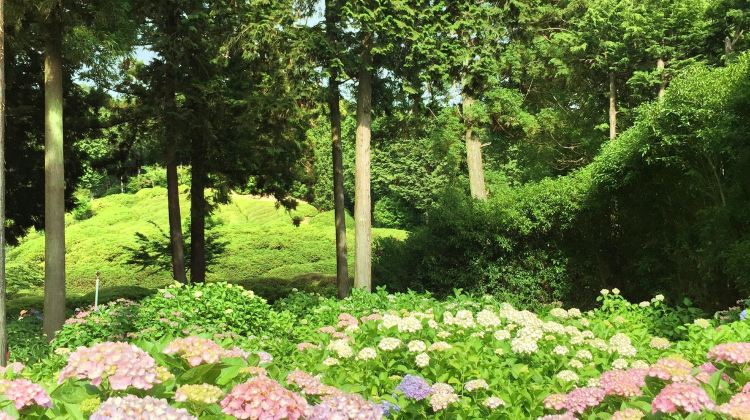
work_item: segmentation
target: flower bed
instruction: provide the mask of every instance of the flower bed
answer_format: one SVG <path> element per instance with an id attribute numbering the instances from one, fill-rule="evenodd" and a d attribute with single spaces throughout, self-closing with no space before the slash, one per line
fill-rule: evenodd
<path id="1" fill-rule="evenodd" d="M 48 360 L 26 369 L 8 369 L 0 387 L 7 400 L 0 404 L 11 417 L 76 418 L 185 418 L 299 419 L 458 418 L 632 419 L 645 418 L 750 418 L 750 327 L 746 320 L 715 326 L 716 321 L 699 319 L 678 327 L 687 339 L 677 342 L 653 333 L 662 331 L 649 320 L 666 310 L 663 296 L 641 304 L 630 304 L 615 291 L 603 291 L 599 308 L 585 313 L 575 308 L 541 308 L 539 312 L 520 310 L 489 297 L 475 298 L 459 295 L 441 302 L 424 295 L 358 294 L 341 302 L 312 297 L 294 298 L 305 310 L 296 310 L 295 304 L 283 303 L 286 317 L 294 322 L 294 333 L 263 341 L 218 333 L 169 337 L 154 342 L 138 337 L 131 343 L 103 342 L 73 349 L 58 347 Z M 22 377 L 37 378 L 38 385 Z M 85 324 L 84 316 L 73 324 Z"/>

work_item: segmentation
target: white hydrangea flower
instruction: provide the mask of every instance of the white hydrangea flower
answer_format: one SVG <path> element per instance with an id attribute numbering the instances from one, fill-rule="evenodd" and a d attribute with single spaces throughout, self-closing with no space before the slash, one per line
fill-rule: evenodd
<path id="1" fill-rule="evenodd" d="M 509 331 L 500 329 L 502 330 L 497 330 L 493 335 L 496 340 L 503 341 L 509 339 L 511 335 Z"/>
<path id="2" fill-rule="evenodd" d="M 570 308 L 567 312 L 569 317 L 572 318 L 580 318 L 582 315 L 580 309 L 576 308 Z"/>
<path id="3" fill-rule="evenodd" d="M 407 346 L 409 352 L 417 353 L 425 351 L 427 347 L 424 341 L 418 340 L 413 340 L 408 343 Z"/>
<path id="4" fill-rule="evenodd" d="M 650 306 L 650 302 L 646 301 L 643 301 L 639 303 L 639 307 L 644 308 L 645 308 Z"/>
<path id="5" fill-rule="evenodd" d="M 579 359 L 584 360 L 590 361 L 594 358 L 591 352 L 587 350 L 583 349 L 577 351 L 575 357 Z"/>
<path id="6" fill-rule="evenodd" d="M 694 320 L 693 324 L 701 328 L 706 329 L 711 327 L 711 324 L 709 320 L 700 318 L 695 320 Z"/>
<path id="7" fill-rule="evenodd" d="M 623 370 L 627 368 L 628 367 L 628 363 L 625 359 L 619 358 L 612 363 L 613 370 L 614 369 L 619 370 Z"/>
<path id="8" fill-rule="evenodd" d="M 559 379 L 565 382 L 577 382 L 579 379 L 578 375 L 574 372 L 570 370 L 562 370 L 555 376 Z"/>
<path id="9" fill-rule="evenodd" d="M 618 295 L 620 294 L 620 290 L 618 288 L 614 288 L 613 287 L 612 292 L 614 295 Z"/>
<path id="10" fill-rule="evenodd" d="M 580 369 L 584 367 L 584 365 L 580 360 L 576 359 L 572 359 L 568 364 L 570 368 L 575 369 Z"/>
<path id="11" fill-rule="evenodd" d="M 425 367 L 429 365 L 430 359 L 429 355 L 425 353 L 419 353 L 415 358 L 415 362 L 418 367 Z"/>
<path id="12" fill-rule="evenodd" d="M 353 356 L 353 351 L 346 339 L 337 339 L 339 340 L 334 340 L 329 343 L 327 347 L 328 349 L 333 351 L 341 358 L 349 358 Z"/>
<path id="13" fill-rule="evenodd" d="M 511 341 L 511 348 L 514 353 L 525 354 L 532 354 L 538 351 L 538 346 L 537 341 L 532 337 L 522 335 L 515 338 Z"/>
<path id="14" fill-rule="evenodd" d="M 356 358 L 359 360 L 369 360 L 374 359 L 377 355 L 377 353 L 375 349 L 370 347 L 365 347 L 359 351 Z"/>
<path id="15" fill-rule="evenodd" d="M 554 308 L 549 312 L 551 316 L 556 317 L 554 318 L 567 319 L 568 317 L 568 313 L 565 309 L 561 308 Z"/>
<path id="16" fill-rule="evenodd" d="M 327 357 L 323 362 L 324 365 L 327 366 L 333 366 L 338 364 L 339 363 L 338 359 L 333 358 L 331 357 Z"/>
<path id="17" fill-rule="evenodd" d="M 602 289 L 600 292 L 601 295 L 606 296 L 610 293 L 608 289 Z"/>
<path id="18" fill-rule="evenodd" d="M 650 347 L 660 350 L 664 350 L 668 349 L 671 345 L 670 341 L 668 339 L 661 337 L 653 337 L 650 341 Z"/>
<path id="19" fill-rule="evenodd" d="M 477 313 L 476 320 L 478 324 L 486 328 L 491 328 L 498 327 L 501 323 L 500 318 L 493 312 L 489 310 L 485 309 Z"/>
<path id="20" fill-rule="evenodd" d="M 381 350 L 387 351 L 391 351 L 396 349 L 397 348 L 401 345 L 401 341 L 399 339 L 390 337 L 385 337 L 387 338 L 382 338 L 379 343 L 378 346 Z"/>
<path id="21" fill-rule="evenodd" d="M 568 354 L 569 353 L 569 349 L 565 346 L 561 345 L 557 345 L 553 350 L 553 354 L 561 356 L 564 356 Z"/>

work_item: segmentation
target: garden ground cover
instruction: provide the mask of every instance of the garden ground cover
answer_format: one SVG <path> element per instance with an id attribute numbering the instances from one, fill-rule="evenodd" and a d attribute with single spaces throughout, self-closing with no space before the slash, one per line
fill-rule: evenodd
<path id="1" fill-rule="evenodd" d="M 490 296 L 474 297 L 461 294 L 439 300 L 425 294 L 363 293 L 341 301 L 300 291 L 269 305 L 252 292 L 232 284 L 209 283 L 195 286 L 170 285 L 138 303 L 124 300 L 111 302 L 98 311 L 82 310 L 75 314 L 41 356 L 6 372 L 4 411 L 12 416 L 20 414 L 30 418 L 113 418 L 127 411 L 131 419 L 170 414 L 175 418 L 369 418 L 517 419 L 521 418 L 574 419 L 750 418 L 750 326 L 737 311 L 724 312 L 714 319 L 688 319 L 683 324 L 665 325 L 664 320 L 684 320 L 662 295 L 638 304 L 629 303 L 615 291 L 603 291 L 596 309 L 583 312 L 575 308 L 544 307 L 535 312 L 517 309 Z M 32 315 L 21 322 L 36 323 Z"/>

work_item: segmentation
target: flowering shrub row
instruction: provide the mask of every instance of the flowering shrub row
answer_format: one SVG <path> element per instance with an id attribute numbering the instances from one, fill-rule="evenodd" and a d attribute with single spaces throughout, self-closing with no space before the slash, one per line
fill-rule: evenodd
<path id="1" fill-rule="evenodd" d="M 600 308 L 585 312 L 572 308 L 542 308 L 538 313 L 518 309 L 489 297 L 471 298 L 460 294 L 441 302 L 420 294 L 357 294 L 352 298 L 319 306 L 309 304 L 316 297 L 303 297 L 306 310 L 298 311 L 290 304 L 284 311 L 294 314 L 295 332 L 274 340 L 248 340 L 247 335 L 205 332 L 198 335 L 168 334 L 156 341 L 133 335 L 130 342 L 102 342 L 76 348 L 58 347 L 52 358 L 63 364 L 54 374 L 39 376 L 50 364 L 25 369 L 17 364 L 3 372 L 0 390 L 7 400 L 0 407 L 10 417 L 115 419 L 192 418 L 289 419 L 469 418 L 618 419 L 662 418 L 750 418 L 750 324 L 742 320 L 718 326 L 715 320 L 696 319 L 681 327 L 684 342 L 657 335 L 647 319 L 665 310 L 662 296 L 635 305 L 624 300 L 616 290 L 602 292 Z"/>

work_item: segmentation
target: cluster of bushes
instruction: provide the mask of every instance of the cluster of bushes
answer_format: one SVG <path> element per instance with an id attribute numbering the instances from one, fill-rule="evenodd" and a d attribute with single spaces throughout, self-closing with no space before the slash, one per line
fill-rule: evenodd
<path id="1" fill-rule="evenodd" d="M 494 293 L 510 301 L 525 305 L 560 300 L 574 303 L 589 302 L 601 288 L 616 284 L 638 299 L 660 292 L 691 299 L 700 307 L 715 310 L 731 305 L 738 296 L 750 293 L 750 268 L 747 257 L 750 234 L 750 184 L 746 169 L 750 168 L 750 143 L 746 142 L 750 126 L 750 55 L 746 55 L 724 68 L 692 67 L 672 82 L 663 100 L 642 106 L 633 127 L 605 146 L 591 164 L 567 176 L 530 183 L 511 188 L 496 188 L 486 202 L 473 202 L 464 191 L 450 191 L 426 214 L 424 224 L 413 231 L 405 242 L 389 240 L 379 242 L 375 274 L 378 281 L 400 290 L 409 288 L 446 294 L 456 287 L 474 292 Z"/>

